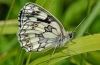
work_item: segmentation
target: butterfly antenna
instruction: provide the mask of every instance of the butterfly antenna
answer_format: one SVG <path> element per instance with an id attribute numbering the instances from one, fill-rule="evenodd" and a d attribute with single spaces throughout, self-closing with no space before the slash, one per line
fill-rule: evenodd
<path id="1" fill-rule="evenodd" d="M 75 29 L 71 32 L 73 32 L 83 23 L 86 18 L 84 18 L 79 25 L 75 27 Z"/>
<path id="2" fill-rule="evenodd" d="M 52 58 L 52 57 L 53 56 L 55 51 L 57 47 L 56 45 L 52 53 L 52 55 L 51 55 L 49 61 L 48 59 L 48 63 Z"/>

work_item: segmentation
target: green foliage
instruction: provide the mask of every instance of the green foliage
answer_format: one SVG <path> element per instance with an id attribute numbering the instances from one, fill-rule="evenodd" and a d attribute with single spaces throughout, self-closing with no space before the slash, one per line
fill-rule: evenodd
<path id="1" fill-rule="evenodd" d="M 41 65 L 78 65 L 100 65 L 100 46 L 100 42 L 99 37 L 100 39 L 100 34 L 96 34 L 99 33 L 100 33 L 100 29 L 99 31 L 100 25 L 100 0 L 0 0 L 0 6 L 1 4 L 0 13 L 0 20 L 4 20 L 2 21 L 0 21 L 0 65 L 38 65 L 36 64 Z M 17 40 L 17 36 L 16 35 L 18 28 L 18 21 L 17 21 L 19 10 L 23 7 L 26 2 L 32 2 L 36 3 L 51 12 L 54 16 L 60 20 L 67 32 L 69 30 L 74 30 L 77 25 L 85 18 L 84 22 L 75 30 L 75 39 L 71 40 L 73 41 L 68 43 L 64 46 L 56 49 L 55 53 L 50 61 L 50 62 L 47 63 L 48 60 L 54 49 L 49 49 L 42 52 L 36 52 L 26 53 L 26 51 L 20 48 L 20 46 Z M 89 36 L 87 33 L 87 31 L 91 34 Z M 85 35 L 82 34 L 86 33 Z M 73 42 L 75 43 L 72 43 Z"/>

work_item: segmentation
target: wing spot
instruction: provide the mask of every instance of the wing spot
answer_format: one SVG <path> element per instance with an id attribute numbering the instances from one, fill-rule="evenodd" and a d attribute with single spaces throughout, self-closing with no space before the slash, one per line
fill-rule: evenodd
<path id="1" fill-rule="evenodd" d="M 38 23 L 35 22 L 31 25 L 29 25 L 33 27 L 32 28 L 34 31 L 37 26 L 38 28 Z"/>

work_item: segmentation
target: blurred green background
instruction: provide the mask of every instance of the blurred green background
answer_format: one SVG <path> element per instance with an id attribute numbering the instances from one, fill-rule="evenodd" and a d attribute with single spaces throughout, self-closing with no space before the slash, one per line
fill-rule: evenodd
<path id="1" fill-rule="evenodd" d="M 20 10 L 24 5 L 27 2 L 33 2 L 33 3 L 37 1 L 37 0 L 0 0 L 0 65 L 15 65 L 14 63 L 17 61 L 16 56 L 17 58 L 20 53 L 20 46 L 18 41 L 17 38 L 16 34 L 18 30 L 18 24 L 17 17 L 18 19 L 18 14 Z M 99 0 L 54 0 L 51 5 L 47 8 L 49 12 L 53 14 L 59 21 L 60 19 L 60 21 L 66 30 L 67 31 L 69 31 L 74 30 L 74 29 L 83 19 L 87 17 L 88 18 L 91 13 L 92 10 L 93 12 L 93 9 Z M 100 65 L 100 51 L 91 51 L 93 52 L 88 52 L 86 55 L 86 57 L 84 61 L 84 65 Z M 89 33 L 94 34 L 100 33 L 100 11 L 96 12 L 98 13 L 94 20 L 93 21 L 93 22 L 87 30 Z M 79 65 L 80 63 L 80 59 L 82 59 L 78 56 L 75 56 L 68 58 L 60 61 L 54 64 L 57 65 Z M 23 64 L 24 65 L 25 65 L 25 64 L 28 54 L 26 54 L 25 57 Z M 40 1 L 42 4 L 43 2 L 40 0 Z M 34 54 L 31 56 L 35 56 Z M 36 55 L 35 59 L 37 57 Z M 45 1 L 47 0 L 42 0 Z M 44 8 L 46 8 L 45 6 Z M 45 5 L 46 7 L 46 4 Z M 39 2 L 39 0 L 38 1 Z"/>

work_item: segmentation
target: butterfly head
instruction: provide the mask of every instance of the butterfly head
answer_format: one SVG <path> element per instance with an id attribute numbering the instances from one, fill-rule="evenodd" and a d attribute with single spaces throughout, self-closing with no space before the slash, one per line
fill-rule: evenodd
<path id="1" fill-rule="evenodd" d="M 72 39 L 74 35 L 74 32 L 66 32 L 66 36 L 68 39 Z"/>
<path id="2" fill-rule="evenodd" d="M 69 32 L 69 38 L 73 38 L 74 34 L 73 32 Z"/>

